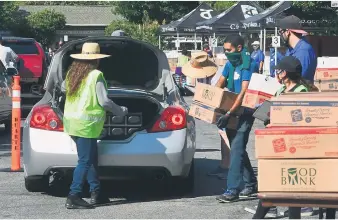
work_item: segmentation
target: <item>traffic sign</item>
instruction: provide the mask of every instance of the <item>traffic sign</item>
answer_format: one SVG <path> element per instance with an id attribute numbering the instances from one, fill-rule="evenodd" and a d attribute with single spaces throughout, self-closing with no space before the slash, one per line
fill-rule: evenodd
<path id="1" fill-rule="evenodd" d="M 211 38 L 211 47 L 217 47 L 218 43 L 218 39 L 216 38 Z"/>
<path id="2" fill-rule="evenodd" d="M 272 47 L 280 47 L 280 36 L 272 36 Z"/>

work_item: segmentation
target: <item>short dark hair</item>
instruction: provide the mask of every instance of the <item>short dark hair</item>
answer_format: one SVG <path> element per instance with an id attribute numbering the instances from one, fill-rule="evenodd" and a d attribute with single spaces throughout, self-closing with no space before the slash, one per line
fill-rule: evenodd
<path id="1" fill-rule="evenodd" d="M 243 47 L 244 45 L 244 41 L 243 37 L 242 37 L 239 35 L 233 34 L 235 35 L 231 35 L 227 36 L 225 40 L 224 39 L 224 43 L 230 43 L 232 46 L 237 47 L 240 45 Z"/>

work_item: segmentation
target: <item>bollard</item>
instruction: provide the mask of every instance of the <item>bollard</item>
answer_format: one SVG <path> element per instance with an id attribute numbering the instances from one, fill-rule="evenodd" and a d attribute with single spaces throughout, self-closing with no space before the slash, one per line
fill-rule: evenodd
<path id="1" fill-rule="evenodd" d="M 20 171 L 21 169 L 20 158 L 21 160 L 21 97 L 20 76 L 13 76 L 14 79 L 14 83 L 12 87 L 12 129 L 11 136 L 12 156 L 11 167 L 11 171 Z"/>

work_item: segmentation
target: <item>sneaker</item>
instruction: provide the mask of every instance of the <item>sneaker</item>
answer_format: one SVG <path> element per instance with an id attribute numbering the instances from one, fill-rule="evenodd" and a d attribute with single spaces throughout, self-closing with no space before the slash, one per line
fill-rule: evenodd
<path id="1" fill-rule="evenodd" d="M 313 209 L 314 208 L 308 207 L 303 207 L 305 208 L 301 208 L 301 217 L 308 217 L 313 215 L 314 214 Z M 288 217 L 289 215 L 289 214 L 288 210 L 279 214 L 283 215 L 284 217 Z"/>
<path id="2" fill-rule="evenodd" d="M 206 175 L 211 176 L 217 176 L 221 174 L 227 173 L 228 171 L 228 169 L 225 169 L 219 166 L 217 168 L 211 171 Z"/>
<path id="3" fill-rule="evenodd" d="M 237 191 L 238 190 L 228 190 L 223 194 L 221 195 L 216 197 L 216 201 L 217 200 L 223 203 L 227 203 L 232 202 L 239 199 L 239 195 Z"/>
<path id="4" fill-rule="evenodd" d="M 257 188 L 255 187 L 246 187 L 240 192 L 239 197 L 245 198 L 252 197 L 257 197 Z"/>
<path id="5" fill-rule="evenodd" d="M 90 204 L 81 198 L 80 196 L 76 195 L 69 195 L 67 198 L 65 206 L 68 209 L 90 209 L 94 208 L 93 205 Z"/>
<path id="6" fill-rule="evenodd" d="M 99 192 L 91 192 L 91 195 L 90 204 L 94 206 L 97 205 L 107 204 L 111 202 L 109 198 L 105 195 Z"/>
<path id="7" fill-rule="evenodd" d="M 278 214 L 277 207 L 271 207 L 269 211 L 267 212 L 266 217 L 271 218 L 277 218 L 278 216 Z"/>

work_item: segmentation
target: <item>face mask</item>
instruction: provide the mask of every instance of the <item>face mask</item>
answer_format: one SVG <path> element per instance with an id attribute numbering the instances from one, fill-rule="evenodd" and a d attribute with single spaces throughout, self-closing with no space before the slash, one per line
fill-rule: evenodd
<path id="1" fill-rule="evenodd" d="M 274 54 L 275 52 L 275 48 L 270 48 L 270 54 Z"/>
<path id="2" fill-rule="evenodd" d="M 235 67 L 239 66 L 241 63 L 241 54 L 240 52 L 236 52 L 228 53 L 230 52 L 225 52 L 225 56 L 226 55 L 229 62 Z"/>
<path id="3" fill-rule="evenodd" d="M 256 50 L 258 49 L 258 46 L 253 46 L 253 49 Z"/>

